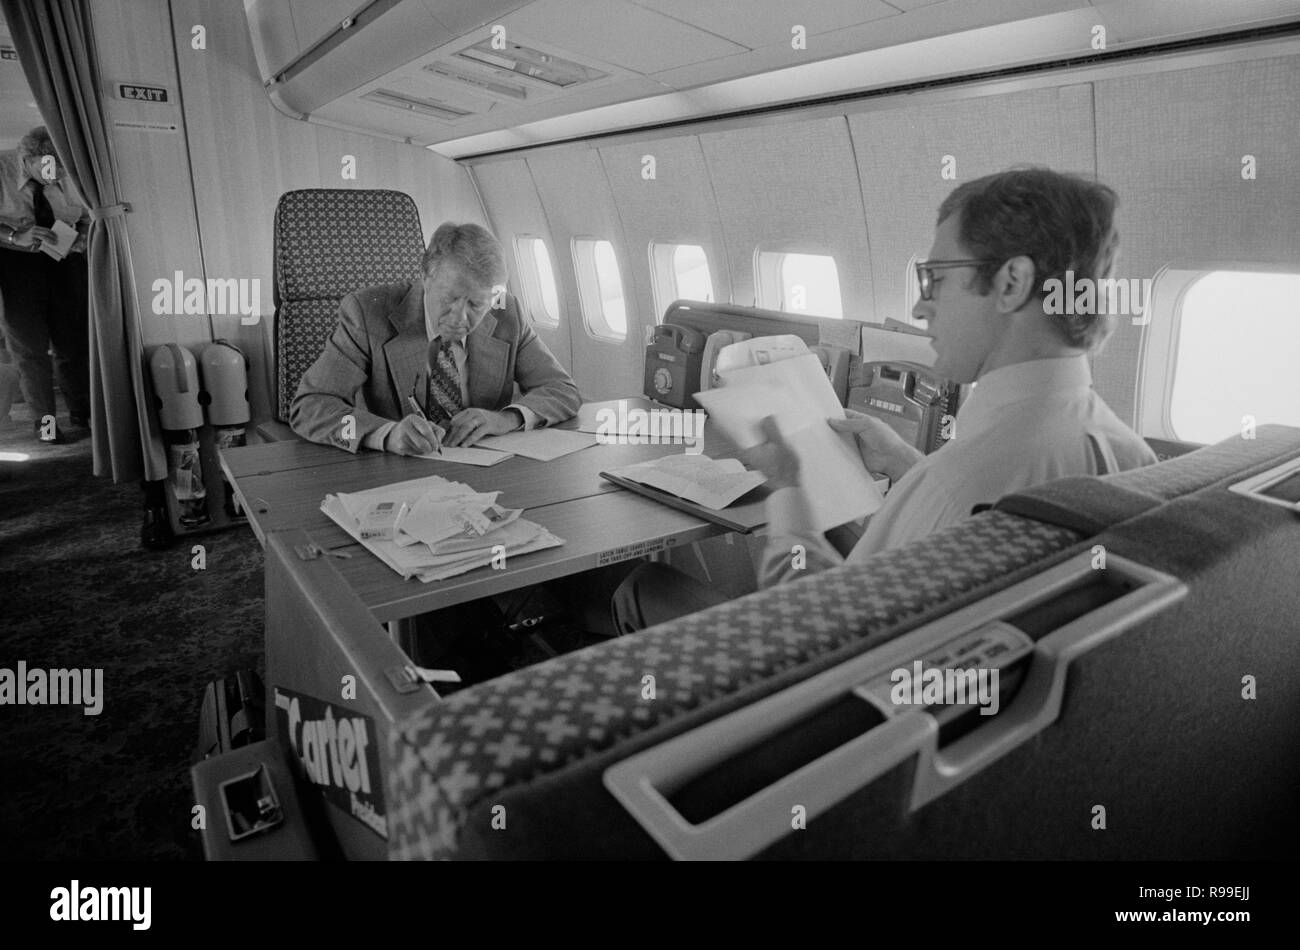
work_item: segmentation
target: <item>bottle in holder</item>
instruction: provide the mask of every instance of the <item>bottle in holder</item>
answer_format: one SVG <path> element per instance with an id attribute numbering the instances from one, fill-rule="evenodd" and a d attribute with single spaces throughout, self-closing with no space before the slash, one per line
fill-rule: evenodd
<path id="1" fill-rule="evenodd" d="M 208 523 L 210 519 L 206 504 L 206 489 L 201 468 L 199 432 L 195 429 L 164 430 L 168 448 L 169 474 L 172 481 L 172 488 L 179 510 L 179 523 L 186 528 L 194 528 Z"/>
<path id="2" fill-rule="evenodd" d="M 221 427 L 214 430 L 215 447 L 218 451 L 227 448 L 246 446 L 246 430 L 242 427 Z M 246 515 L 234 493 L 233 487 L 229 480 L 223 477 L 224 493 L 224 509 L 228 519 L 246 519 Z"/>

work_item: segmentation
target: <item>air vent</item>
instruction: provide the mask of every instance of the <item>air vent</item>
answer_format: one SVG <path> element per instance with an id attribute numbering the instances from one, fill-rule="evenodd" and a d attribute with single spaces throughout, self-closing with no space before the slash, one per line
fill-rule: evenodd
<path id="1" fill-rule="evenodd" d="M 497 72 L 534 80 L 561 89 L 585 82 L 605 78 L 608 74 L 563 58 L 510 42 L 505 50 L 492 49 L 493 38 L 489 38 L 458 52 L 456 56 L 489 68 Z"/>
<path id="2" fill-rule="evenodd" d="M 449 106 L 439 101 L 412 96 L 384 89 L 380 89 L 364 94 L 361 99 L 401 110 L 418 113 L 450 121 L 462 118 L 474 113 Z"/>
<path id="3" fill-rule="evenodd" d="M 466 85 L 495 96 L 508 98 L 522 101 L 528 99 L 528 90 L 525 86 L 476 75 L 441 63 L 434 63 L 423 66 L 424 70 L 441 77 Z"/>

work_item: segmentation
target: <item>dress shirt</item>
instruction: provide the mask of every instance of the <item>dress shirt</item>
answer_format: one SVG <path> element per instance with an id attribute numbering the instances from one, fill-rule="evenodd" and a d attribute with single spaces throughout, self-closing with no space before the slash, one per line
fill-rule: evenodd
<path id="1" fill-rule="evenodd" d="M 43 185 L 45 195 L 56 218 L 78 230 L 78 236 L 71 248 L 71 252 L 85 252 L 89 222 L 89 212 L 78 188 L 65 170 L 62 178 L 56 181 L 47 181 L 31 176 L 25 162 L 21 160 L 16 149 L 0 153 L 0 223 L 19 232 L 26 230 L 35 224 L 33 204 L 35 183 Z M 38 253 L 38 250 L 11 244 L 0 237 L 0 248 Z"/>
<path id="2" fill-rule="evenodd" d="M 1156 455 L 1137 434 L 1119 420 L 1093 389 L 1087 356 L 1034 360 L 1002 367 L 981 377 L 959 412 L 952 441 L 915 463 L 893 487 L 846 560 L 857 564 L 874 554 L 910 543 L 969 516 L 974 506 L 994 503 L 1002 496 L 1058 478 L 1113 473 L 1153 463 Z M 811 531 L 808 500 L 800 487 L 777 490 L 769 500 L 769 541 L 764 552 L 762 578 L 766 586 L 845 562 L 819 533 Z M 806 551 L 806 568 L 793 569 L 792 547 L 799 543 Z"/>

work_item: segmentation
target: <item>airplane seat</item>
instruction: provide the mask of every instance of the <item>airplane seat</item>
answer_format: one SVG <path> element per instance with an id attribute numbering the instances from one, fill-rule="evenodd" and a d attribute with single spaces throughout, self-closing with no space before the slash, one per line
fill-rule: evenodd
<path id="1" fill-rule="evenodd" d="M 276 421 L 256 427 L 259 435 L 269 441 L 297 438 L 288 426 L 289 409 L 301 377 L 321 353 L 337 322 L 339 303 L 344 296 L 363 287 L 418 277 L 425 245 L 418 210 L 412 198 L 403 192 L 380 189 L 335 189 L 313 188 L 286 192 L 280 198 L 275 212 L 273 249 L 276 374 Z"/>
<path id="2" fill-rule="evenodd" d="M 1159 858 L 1279 856 L 1294 845 L 1297 820 L 1288 793 L 1300 779 L 1300 639 L 1294 636 L 1300 604 L 1293 566 L 1300 561 L 1300 517 L 1231 492 L 1227 487 L 1300 454 L 1300 429 L 1265 425 L 1254 440 L 1233 439 L 1145 469 L 1042 486 L 912 545 L 689 616 L 473 687 L 395 724 L 387 735 L 388 852 L 394 858 L 918 857 Z M 881 705 L 882 679 L 915 660 L 990 650 L 997 645 L 1006 678 L 998 714 L 986 719 L 960 708 Z"/>
<path id="3" fill-rule="evenodd" d="M 476 858 L 655 857 L 663 854 L 600 785 L 603 769 L 626 755 L 745 706 L 975 599 L 1060 556 L 1079 539 L 1073 532 L 993 511 L 935 535 L 924 543 L 767 590 L 473 686 L 388 730 L 389 855 L 394 858 Z M 508 836 L 492 830 L 493 807 L 506 807 Z"/>

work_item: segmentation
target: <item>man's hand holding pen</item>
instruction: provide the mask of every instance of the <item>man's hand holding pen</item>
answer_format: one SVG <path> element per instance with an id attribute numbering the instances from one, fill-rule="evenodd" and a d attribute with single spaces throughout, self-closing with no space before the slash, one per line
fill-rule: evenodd
<path id="1" fill-rule="evenodd" d="M 401 455 L 424 455 L 432 453 L 440 453 L 445 430 L 423 417 L 423 414 L 411 413 L 406 416 L 389 431 L 384 440 L 384 449 L 388 452 Z"/>

